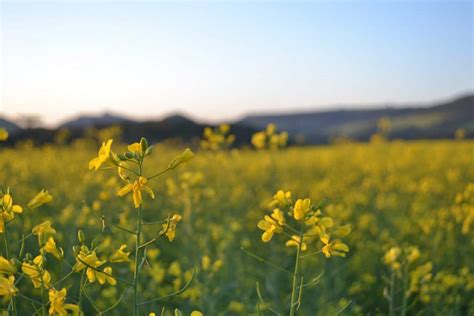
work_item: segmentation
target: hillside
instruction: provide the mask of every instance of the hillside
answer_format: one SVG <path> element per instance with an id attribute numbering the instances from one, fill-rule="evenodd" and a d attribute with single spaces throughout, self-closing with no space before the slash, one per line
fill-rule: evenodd
<path id="1" fill-rule="evenodd" d="M 449 138 L 453 136 L 455 130 L 459 128 L 465 128 L 469 136 L 474 136 L 474 95 L 469 95 L 447 102 L 437 104 L 427 107 L 412 105 L 406 107 L 350 110 L 342 110 L 319 112 L 306 112 L 285 114 L 263 115 L 253 115 L 245 117 L 237 123 L 259 129 L 270 123 L 275 123 L 280 129 L 289 131 L 290 135 L 304 137 L 306 143 L 319 143 L 328 141 L 332 137 L 342 136 L 360 140 L 367 140 L 376 130 L 376 122 L 381 118 L 385 117 L 390 119 L 392 127 L 391 138 L 413 139 L 424 138 Z"/>

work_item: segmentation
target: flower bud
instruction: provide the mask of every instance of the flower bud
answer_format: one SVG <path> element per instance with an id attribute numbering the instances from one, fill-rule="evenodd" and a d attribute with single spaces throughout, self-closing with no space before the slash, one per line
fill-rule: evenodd
<path id="1" fill-rule="evenodd" d="M 82 243 L 84 243 L 85 239 L 85 236 L 83 230 L 79 229 L 77 234 L 78 238 L 78 240 Z"/>
<path id="2" fill-rule="evenodd" d="M 179 166 L 189 161 L 194 157 L 194 153 L 188 148 L 187 148 L 180 154 L 173 159 L 170 163 L 168 167 L 170 169 L 174 169 Z"/>
<path id="3" fill-rule="evenodd" d="M 142 153 L 143 154 L 145 154 L 148 147 L 148 143 L 146 139 L 147 138 L 142 137 L 140 141 L 140 145 Z"/>

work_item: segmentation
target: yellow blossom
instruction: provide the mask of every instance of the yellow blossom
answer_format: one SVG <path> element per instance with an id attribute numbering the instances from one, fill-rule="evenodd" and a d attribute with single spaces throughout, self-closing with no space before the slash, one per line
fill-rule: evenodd
<path id="1" fill-rule="evenodd" d="M 146 185 L 147 181 L 148 180 L 144 177 L 140 176 L 139 178 L 132 183 L 127 184 L 118 190 L 117 195 L 121 197 L 122 197 L 126 195 L 131 192 L 133 192 L 133 200 L 135 208 L 141 207 L 140 206 L 142 202 L 142 195 L 141 191 L 143 190 L 147 192 L 154 200 L 155 197 L 154 192 Z"/>
<path id="2" fill-rule="evenodd" d="M 13 203 L 13 199 L 11 195 L 7 193 L 8 194 L 4 194 L 2 198 L 2 210 L 5 212 L 22 213 L 23 210 L 21 206 L 19 205 L 14 205 Z"/>
<path id="3" fill-rule="evenodd" d="M 291 203 L 291 192 L 287 191 L 287 192 L 282 191 L 284 190 L 280 190 L 276 192 L 271 203 L 270 202 L 270 207 L 275 207 L 279 206 L 282 207 L 286 207 L 290 205 Z"/>
<path id="4" fill-rule="evenodd" d="M 11 275 L 15 274 L 17 269 L 12 261 L 7 259 L 2 256 L 0 256 L 0 274 Z"/>
<path id="5" fill-rule="evenodd" d="M 116 282 L 117 283 L 115 278 L 111 276 L 112 274 L 112 268 L 110 267 L 105 267 L 103 271 L 103 272 L 98 271 L 90 268 L 87 269 L 86 274 L 89 282 L 92 283 L 96 280 L 100 283 L 99 284 L 103 285 L 107 282 L 111 285 L 116 285 Z"/>
<path id="6" fill-rule="evenodd" d="M 326 257 L 327 258 L 331 257 L 332 256 L 338 256 L 345 257 L 347 252 L 349 251 L 349 247 L 344 243 L 339 240 L 336 240 L 330 241 L 330 237 L 328 235 L 324 235 L 320 238 L 323 243 L 324 243 L 324 248 L 323 246 L 322 251 Z"/>
<path id="7" fill-rule="evenodd" d="M 9 134 L 7 130 L 4 128 L 0 128 L 0 141 L 4 141 L 8 139 Z"/>
<path id="8" fill-rule="evenodd" d="M 204 271 L 208 270 L 211 264 L 211 260 L 209 256 L 206 255 L 202 257 L 202 268 Z"/>
<path id="9" fill-rule="evenodd" d="M 265 242 L 269 242 L 272 238 L 274 234 L 275 233 L 279 233 L 283 231 L 281 227 L 276 220 L 271 217 L 267 215 L 265 215 L 264 220 L 259 221 L 257 226 L 262 230 L 264 230 L 264 232 L 262 235 L 262 241 Z"/>
<path id="10" fill-rule="evenodd" d="M 0 275 L 0 297 L 4 297 L 7 300 L 9 300 L 19 292 L 19 291 L 15 286 L 15 277 L 12 275 L 8 277 L 8 278 L 2 275 Z"/>
<path id="11" fill-rule="evenodd" d="M 138 142 L 131 144 L 127 146 L 128 151 L 135 153 L 141 154 L 142 152 L 142 148 L 140 143 Z"/>
<path id="12" fill-rule="evenodd" d="M 291 239 L 286 242 L 286 247 L 299 247 L 300 241 L 301 243 L 301 251 L 306 251 L 307 249 L 307 244 L 305 241 L 306 238 L 304 236 L 302 243 L 300 237 L 296 235 L 293 235 Z"/>
<path id="13" fill-rule="evenodd" d="M 89 163 L 89 169 L 93 169 L 98 170 L 103 163 L 108 159 L 111 151 L 111 146 L 113 141 L 114 140 L 110 139 L 106 142 L 103 142 L 102 145 L 99 150 L 98 155 L 98 156 L 92 159 Z"/>
<path id="14" fill-rule="evenodd" d="M 66 316 L 69 315 L 79 315 L 80 313 L 79 306 L 74 304 L 64 304 L 67 296 L 67 289 L 65 288 L 59 291 L 53 288 L 51 288 L 48 293 L 50 305 L 49 310 L 49 314 L 52 315 Z"/>
<path id="15" fill-rule="evenodd" d="M 51 194 L 49 194 L 47 190 L 41 190 L 33 199 L 32 198 L 28 204 L 28 207 L 32 209 L 36 208 L 46 203 L 48 203 L 53 200 L 53 198 Z"/>
<path id="16" fill-rule="evenodd" d="M 51 276 L 49 272 L 43 268 L 44 263 L 43 262 L 43 257 L 40 255 L 36 256 L 31 263 L 27 262 L 22 262 L 22 272 L 31 279 L 35 288 L 39 288 L 43 285 L 45 287 L 49 287 L 51 280 Z"/>
<path id="17" fill-rule="evenodd" d="M 63 250 L 61 248 L 57 248 L 54 238 L 51 236 L 50 236 L 47 241 L 43 248 L 42 248 L 45 252 L 50 253 L 59 260 L 63 258 L 64 254 Z"/>
<path id="18" fill-rule="evenodd" d="M 199 311 L 192 311 L 190 315 L 191 316 L 203 316 L 203 313 Z"/>
<path id="19" fill-rule="evenodd" d="M 173 241 L 175 239 L 177 223 L 181 221 L 182 220 L 182 216 L 178 214 L 174 214 L 170 219 L 169 223 L 167 223 L 163 224 L 163 229 L 166 229 L 166 236 L 168 237 L 169 241 Z"/>
<path id="20" fill-rule="evenodd" d="M 110 256 L 109 261 L 113 263 L 125 262 L 129 262 L 130 260 L 129 258 L 130 252 L 126 252 L 124 251 L 127 246 L 127 245 L 124 244 L 120 246 L 120 247 L 115 253 Z"/>
<path id="21" fill-rule="evenodd" d="M 40 245 L 43 245 L 46 241 L 47 237 L 56 233 L 55 229 L 51 227 L 51 222 L 48 220 L 32 228 L 32 234 L 38 236 L 38 241 Z"/>
<path id="22" fill-rule="evenodd" d="M 293 210 L 293 217 L 297 220 L 303 219 L 306 215 L 311 209 L 311 199 L 307 198 L 303 200 L 302 199 L 298 199 L 295 204 Z"/>

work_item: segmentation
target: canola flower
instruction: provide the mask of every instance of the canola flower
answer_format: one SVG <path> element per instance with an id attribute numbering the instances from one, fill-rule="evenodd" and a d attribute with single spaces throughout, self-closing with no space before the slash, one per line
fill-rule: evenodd
<path id="1" fill-rule="evenodd" d="M 67 290 L 68 289 L 64 288 L 58 291 L 57 289 L 51 288 L 48 293 L 50 306 L 48 311 L 50 315 L 57 315 L 61 316 L 74 315 L 79 315 L 80 313 L 79 306 L 74 304 L 69 304 L 65 303 L 67 295 Z"/>
<path id="2" fill-rule="evenodd" d="M 265 130 L 253 134 L 251 141 L 252 145 L 257 149 L 271 149 L 273 150 L 286 147 L 288 139 L 288 133 L 286 132 L 277 133 L 277 128 L 275 124 L 268 124 Z"/>
<path id="3" fill-rule="evenodd" d="M 92 159 L 89 164 L 89 169 L 97 170 L 106 162 L 117 168 L 118 177 L 126 183 L 118 189 L 117 196 L 124 197 L 131 193 L 134 207 L 137 211 L 136 218 L 136 229 L 132 231 L 116 224 L 115 227 L 134 236 L 135 242 L 133 269 L 133 282 L 124 281 L 127 285 L 131 285 L 133 289 L 133 315 L 139 315 L 141 306 L 146 303 L 140 302 L 139 288 L 141 269 L 144 262 L 141 256 L 160 236 L 165 235 L 171 243 L 175 238 L 177 225 L 182 219 L 181 215 L 175 214 L 163 223 L 163 229 L 157 236 L 145 242 L 142 230 L 143 222 L 143 190 L 154 200 L 155 195 L 148 183 L 152 180 L 189 162 L 195 155 L 190 149 L 186 149 L 171 160 L 166 169 L 149 176 L 145 176 L 143 167 L 146 157 L 151 155 L 153 146 L 149 146 L 148 142 L 144 137 L 140 140 L 127 146 L 127 152 L 117 154 L 111 150 L 112 140 L 103 142 L 97 157 Z M 96 252 L 83 245 L 77 250 L 76 263 L 73 269 L 77 272 L 86 269 L 87 279 L 91 283 L 97 280 L 101 284 L 108 283 L 115 286 L 117 279 L 112 276 L 112 267 L 108 266 L 102 269 L 106 261 L 98 258 Z M 123 250 L 127 247 L 123 244 L 109 259 L 111 263 L 128 262 L 130 253 Z M 103 228 L 106 224 L 105 218 L 101 217 Z M 80 234 L 79 239 L 83 244 L 83 238 Z"/>
<path id="4" fill-rule="evenodd" d="M 214 151 L 227 149 L 231 147 L 235 140 L 235 135 L 229 134 L 230 130 L 230 125 L 226 124 L 221 124 L 221 125 L 213 129 L 209 127 L 204 128 L 203 137 L 200 144 L 202 149 Z"/>
<path id="5" fill-rule="evenodd" d="M 320 250 L 314 251 L 309 255 L 323 253 L 327 259 L 333 256 L 345 257 L 347 252 L 349 252 L 349 247 L 339 239 L 330 240 L 332 235 L 339 238 L 347 236 L 351 231 L 350 225 L 343 225 L 335 228 L 334 221 L 330 216 L 321 217 L 322 213 L 320 205 L 313 204 L 310 198 L 298 199 L 293 203 L 291 191 L 278 190 L 274 195 L 272 200 L 269 205 L 272 210 L 271 215 L 265 215 L 263 220 L 258 221 L 257 227 L 263 231 L 261 238 L 264 243 L 270 242 L 275 234 L 279 234 L 291 237 L 285 242 L 285 246 L 296 249 L 294 271 L 293 273 L 291 299 L 289 306 L 289 314 L 293 316 L 296 312 L 296 306 L 301 305 L 302 291 L 302 287 L 300 284 L 299 293 L 297 296 L 297 280 L 302 277 L 300 274 L 300 260 L 303 258 L 302 253 L 307 251 L 311 248 L 320 247 Z M 317 243 L 318 238 L 321 243 Z M 266 304 L 261 300 L 261 304 Z M 257 258 L 259 256 L 251 255 Z M 266 261 L 260 258 L 260 261 Z M 281 266 L 279 269 L 284 270 Z M 278 266 L 272 263 L 273 266 Z"/>
<path id="6" fill-rule="evenodd" d="M 7 130 L 3 128 L 0 128 L 0 141 L 6 141 L 8 138 L 9 134 Z"/>

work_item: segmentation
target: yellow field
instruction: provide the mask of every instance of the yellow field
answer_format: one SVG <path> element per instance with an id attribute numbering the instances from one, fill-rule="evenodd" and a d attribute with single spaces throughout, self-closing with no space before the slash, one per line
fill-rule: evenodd
<path id="1" fill-rule="evenodd" d="M 236 150 L 215 152 L 197 151 L 195 158 L 179 168 L 147 182 L 156 195 L 154 201 L 143 191 L 143 222 L 149 222 L 168 218 L 168 223 L 176 224 L 175 240 L 166 235 L 150 243 L 146 248 L 138 284 L 141 303 L 159 297 L 165 298 L 141 305 L 139 312 L 142 316 L 154 311 L 158 316 L 164 306 L 170 313 L 177 307 L 187 316 L 192 311 L 200 311 L 205 315 L 288 314 L 292 288 L 292 274 L 295 257 L 295 247 L 285 247 L 286 235 L 276 233 L 268 243 L 263 243 L 257 223 L 273 210 L 268 206 L 277 190 L 291 191 L 293 199 L 310 197 L 315 204 L 324 200 L 323 212 L 332 218 L 335 226 L 350 224 L 353 231 L 342 239 L 350 249 L 346 257 L 332 256 L 327 259 L 323 253 L 302 257 L 297 283 L 308 284 L 300 294 L 298 315 L 379 315 L 432 314 L 474 315 L 474 141 L 420 141 L 371 144 L 348 144 L 269 151 Z M 91 141 L 80 141 L 70 146 L 46 146 L 38 149 L 25 144 L 14 149 L 0 148 L 0 185 L 3 190 L 9 188 L 14 202 L 23 206 L 42 189 L 48 189 L 54 200 L 37 208 L 24 210 L 18 219 L 8 224 L 9 256 L 23 262 L 29 252 L 33 258 L 39 254 L 38 237 L 30 234 L 33 227 L 49 219 L 56 232 L 53 239 L 64 251 L 64 258 L 58 259 L 47 252 L 45 266 L 51 275 L 51 283 L 58 289 L 67 288 L 68 303 L 80 305 L 87 316 L 109 309 L 106 314 L 132 315 L 132 287 L 121 279 L 133 283 L 135 237 L 114 224 L 134 232 L 137 214 L 130 194 L 118 198 L 116 192 L 125 184 L 117 175 L 117 169 L 90 171 L 87 163 L 97 155 L 98 145 Z M 69 273 L 76 262 L 73 246 L 78 244 L 77 229 L 83 229 L 86 244 L 96 246 L 99 259 L 107 258 L 124 243 L 131 259 L 128 263 L 107 263 L 112 269 L 117 285 L 81 282 L 83 272 Z M 35 289 L 17 261 L 16 286 L 22 296 L 15 295 L 17 315 L 28 315 L 36 309 L 41 316 L 41 289 Z M 164 169 L 183 148 L 173 149 L 158 144 L 144 165 L 144 172 L 150 175 Z M 161 223 L 142 226 L 142 242 L 154 238 L 163 228 Z M 321 249 L 323 245 L 319 237 L 308 241 L 308 254 Z M 3 308 L 13 310 L 10 297 L 5 296 Z M 126 146 L 113 143 L 114 152 L 126 151 Z M 169 221 L 172 214 L 182 215 L 182 221 Z M 166 295 L 184 288 L 182 293 L 168 298 Z M 1 255 L 6 256 L 1 235 Z"/>

